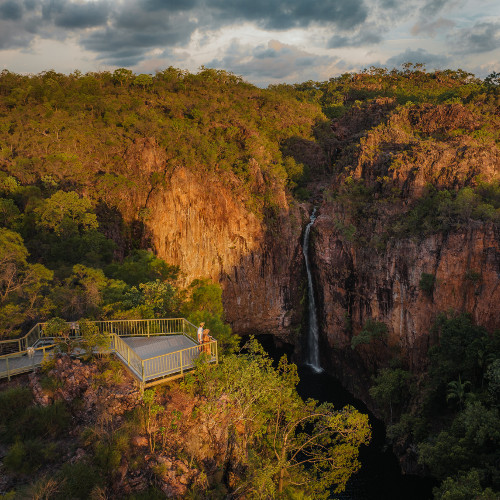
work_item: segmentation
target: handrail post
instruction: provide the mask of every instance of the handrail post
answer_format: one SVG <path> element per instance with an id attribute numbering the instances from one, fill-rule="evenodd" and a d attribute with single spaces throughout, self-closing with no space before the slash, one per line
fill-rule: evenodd
<path id="1" fill-rule="evenodd" d="M 182 351 L 183 350 L 179 351 L 180 359 L 180 372 L 182 376 L 183 374 L 183 366 L 182 355 Z"/>
<path id="2" fill-rule="evenodd" d="M 127 344 L 127 363 L 130 367 L 130 349 Z"/>
<path id="3" fill-rule="evenodd" d="M 141 363 L 142 369 L 142 379 L 143 385 L 145 381 L 144 370 L 144 362 L 142 359 Z"/>
<path id="4" fill-rule="evenodd" d="M 22 351 L 21 346 L 21 339 L 18 339 L 18 352 L 21 352 Z"/>
<path id="5" fill-rule="evenodd" d="M 150 323 L 148 320 L 147 325 L 147 336 L 149 339 L 150 335 Z"/>

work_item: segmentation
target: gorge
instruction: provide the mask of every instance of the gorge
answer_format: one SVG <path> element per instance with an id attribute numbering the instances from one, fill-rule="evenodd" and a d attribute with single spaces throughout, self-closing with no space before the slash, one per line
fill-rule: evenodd
<path id="1" fill-rule="evenodd" d="M 417 67 L 405 71 L 369 70 L 317 82 L 258 89 L 229 73 L 205 68 L 195 75 L 170 68 L 157 74 L 148 86 L 118 79 L 113 73 L 67 76 L 51 72 L 28 76 L 3 72 L 0 79 L 1 110 L 0 143 L 1 244 L 8 258 L 6 268 L 23 284 L 21 293 L 4 286 L 0 312 L 2 336 L 13 335 L 33 323 L 56 315 L 75 322 L 81 317 L 104 318 L 189 313 L 192 321 L 211 321 L 229 346 L 238 343 L 229 335 L 265 335 L 293 351 L 293 359 L 335 378 L 388 425 L 389 437 L 405 473 L 435 476 L 443 485 L 469 483 L 480 489 L 500 489 L 500 479 L 496 473 L 498 409 L 500 302 L 500 86 L 459 71 L 428 72 Z M 460 449 L 450 458 L 449 443 L 459 443 Z"/>

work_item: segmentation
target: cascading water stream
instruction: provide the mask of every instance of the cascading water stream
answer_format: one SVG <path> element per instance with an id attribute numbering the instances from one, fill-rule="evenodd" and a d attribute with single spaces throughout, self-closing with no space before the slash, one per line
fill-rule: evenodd
<path id="1" fill-rule="evenodd" d="M 308 292 L 309 316 L 307 364 L 316 372 L 319 373 L 323 371 L 320 365 L 319 356 L 318 328 L 313 284 L 312 275 L 310 267 L 309 254 L 309 240 L 311 228 L 316 218 L 316 209 L 315 207 L 310 217 L 310 221 L 306 227 L 304 235 L 303 247 L 303 251 L 306 267 L 308 286 Z"/>

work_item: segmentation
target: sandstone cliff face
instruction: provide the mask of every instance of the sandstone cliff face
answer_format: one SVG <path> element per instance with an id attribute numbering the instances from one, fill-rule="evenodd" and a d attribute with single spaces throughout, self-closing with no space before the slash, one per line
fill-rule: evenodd
<path id="1" fill-rule="evenodd" d="M 336 228 L 334 208 L 326 210 L 324 206 L 315 224 L 312 253 L 316 272 L 316 284 L 323 345 L 324 363 L 342 377 L 342 373 L 352 374 L 351 362 L 358 370 L 361 361 L 351 347 L 352 336 L 358 334 L 367 320 L 372 319 L 385 323 L 388 327 L 388 344 L 401 347 L 403 358 L 408 360 L 410 368 L 417 371 L 425 366 L 426 354 L 430 340 L 430 328 L 438 313 L 450 310 L 469 312 L 476 322 L 491 331 L 500 327 L 499 307 L 500 299 L 500 230 L 491 223 L 475 223 L 450 235 L 436 234 L 421 240 L 407 238 L 393 242 L 386 250 L 377 252 L 372 249 L 360 248 L 345 240 Z M 432 293 L 427 293 L 418 286 L 423 273 L 433 274 L 436 281 Z M 380 363 L 389 352 L 379 352 Z"/>
<path id="2" fill-rule="evenodd" d="M 438 313 L 451 310 L 470 313 L 476 322 L 492 332 L 500 326 L 500 230 L 497 223 L 475 220 L 446 231 L 430 230 L 421 235 L 401 234 L 383 239 L 383 235 L 399 215 L 407 212 L 429 184 L 452 191 L 465 186 L 474 186 L 478 180 L 490 182 L 500 177 L 500 157 L 498 145 L 495 141 L 481 139 L 485 125 L 485 119 L 461 105 L 425 106 L 393 110 L 386 101 L 372 105 L 371 119 L 340 120 L 332 126 L 338 137 L 340 152 L 338 162 L 344 169 L 334 182 L 333 191 L 344 183 L 347 176 L 360 180 L 373 193 L 371 199 L 364 199 L 353 208 L 345 205 L 341 198 L 323 202 L 312 231 L 311 248 L 319 310 L 323 364 L 356 393 L 366 399 L 370 373 L 394 355 L 394 348 L 400 349 L 402 358 L 413 371 L 425 369 L 427 351 L 431 342 L 430 329 Z M 373 346 L 372 350 L 351 348 L 351 338 L 360 332 L 369 318 L 388 326 L 388 346 Z M 424 273 L 435 277 L 433 290 L 423 291 L 419 284 Z M 356 227 L 355 237 L 347 235 L 345 229 L 351 224 Z M 362 130 L 377 123 L 376 127 L 368 132 Z"/>
<path id="3" fill-rule="evenodd" d="M 196 278 L 208 277 L 222 284 L 226 317 L 237 333 L 272 333 L 284 338 L 300 324 L 300 276 L 302 265 L 300 241 L 303 213 L 299 206 L 290 207 L 285 196 L 284 186 L 277 183 L 271 186 L 273 199 L 278 203 L 273 216 L 265 222 L 248 208 L 248 192 L 214 174 L 202 177 L 183 168 L 168 167 L 162 152 L 153 140 L 144 140 L 134 144 L 126 153 L 125 166 L 129 176 L 139 180 L 130 191 L 130 200 L 123 201 L 125 218 L 132 219 L 140 206 L 144 224 L 156 253 L 170 264 L 180 266 L 185 284 Z M 256 193 L 264 192 L 264 178 L 255 160 L 251 165 L 255 184 L 252 188 Z M 151 183 L 152 175 L 162 182 Z"/>

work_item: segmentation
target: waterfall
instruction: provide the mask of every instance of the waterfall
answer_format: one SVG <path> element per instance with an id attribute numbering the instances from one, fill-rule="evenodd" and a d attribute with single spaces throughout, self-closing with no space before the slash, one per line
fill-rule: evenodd
<path id="1" fill-rule="evenodd" d="M 318 328 L 312 275 L 310 267 L 309 254 L 309 240 L 311 227 L 316 219 L 316 209 L 315 207 L 310 217 L 310 221 L 306 227 L 304 235 L 303 250 L 307 274 L 308 285 L 309 323 L 307 349 L 308 347 L 307 358 L 307 363 L 314 371 L 319 372 L 323 371 L 320 365 L 319 358 Z"/>

